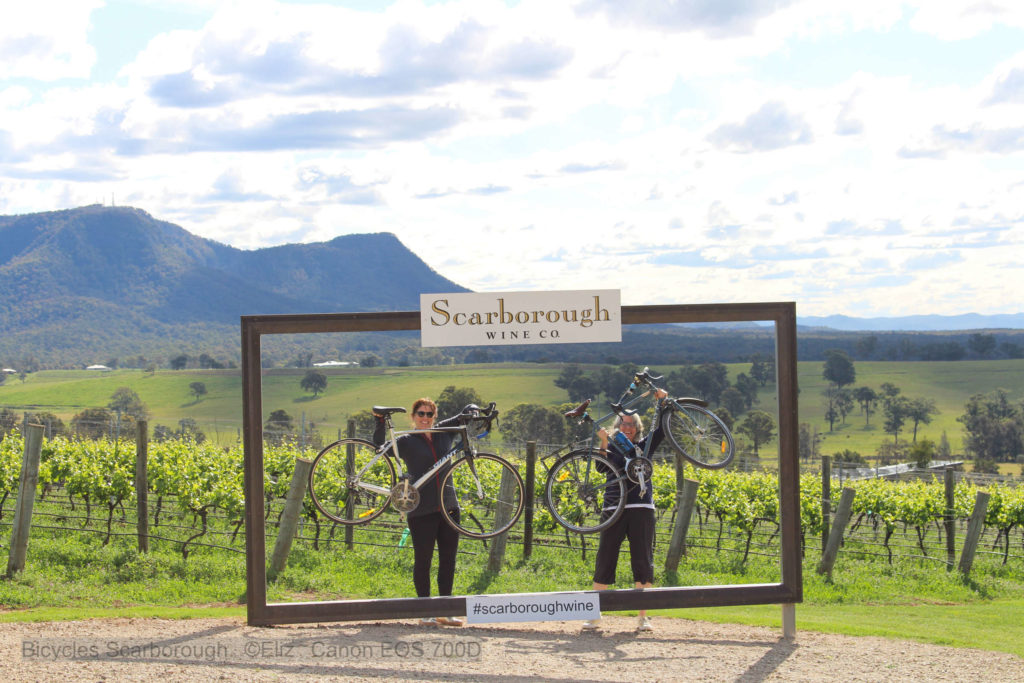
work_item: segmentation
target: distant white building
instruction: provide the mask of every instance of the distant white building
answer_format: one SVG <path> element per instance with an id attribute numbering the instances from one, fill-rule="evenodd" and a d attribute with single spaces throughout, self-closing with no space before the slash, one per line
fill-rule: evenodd
<path id="1" fill-rule="evenodd" d="M 103 371 L 111 371 L 110 367 L 100 364 L 94 364 L 96 365 L 91 365 L 86 368 L 86 370 Z"/>
<path id="2" fill-rule="evenodd" d="M 17 370 L 10 368 L 1 368 L 0 372 L 7 374 L 17 374 Z"/>
<path id="3" fill-rule="evenodd" d="M 334 367 L 354 365 L 357 364 L 353 362 L 339 361 L 325 361 L 312 364 L 315 367 Z"/>

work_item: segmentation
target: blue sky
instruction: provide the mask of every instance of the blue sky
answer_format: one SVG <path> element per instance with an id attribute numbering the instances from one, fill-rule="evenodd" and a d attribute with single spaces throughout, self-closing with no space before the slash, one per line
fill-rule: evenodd
<path id="1" fill-rule="evenodd" d="M 202 236 L 243 248 L 328 240 L 346 233 L 392 232 L 438 272 L 477 291 L 619 288 L 624 305 L 796 300 L 801 315 L 890 315 L 1024 312 L 1018 271 L 1024 230 L 1024 6 L 1016 0 L 678 0 L 279 2 L 40 0 L 8 7 L 0 31 L 0 214 L 18 214 L 100 203 L 135 206 Z"/>

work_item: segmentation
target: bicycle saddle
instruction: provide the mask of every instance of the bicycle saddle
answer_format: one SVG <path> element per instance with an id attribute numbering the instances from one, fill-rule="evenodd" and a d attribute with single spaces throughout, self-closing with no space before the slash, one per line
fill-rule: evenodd
<path id="1" fill-rule="evenodd" d="M 564 417 L 568 419 L 577 418 L 582 416 L 586 411 L 589 405 L 592 401 L 592 399 L 587 399 L 574 409 L 564 413 Z"/>
<path id="2" fill-rule="evenodd" d="M 374 406 L 371 409 L 374 414 L 384 416 L 388 416 L 395 413 L 404 413 L 408 411 L 403 407 L 396 407 Z"/>

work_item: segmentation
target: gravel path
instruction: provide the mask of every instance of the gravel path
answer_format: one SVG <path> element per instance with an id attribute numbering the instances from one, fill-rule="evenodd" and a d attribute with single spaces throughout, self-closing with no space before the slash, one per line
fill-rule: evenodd
<path id="1" fill-rule="evenodd" d="M 780 630 L 655 617 L 654 633 L 634 634 L 635 618 L 606 616 L 598 633 L 580 633 L 580 622 L 546 622 L 449 628 L 420 626 L 414 621 L 403 621 L 292 625 L 267 628 L 247 627 L 242 619 L 199 619 L 191 620 L 123 619 L 0 625 L 0 681 L 144 681 L 269 680 L 308 681 L 332 679 L 351 681 L 479 681 L 499 683 L 534 680 L 583 682 L 664 681 L 913 681 L 1024 681 L 1024 659 L 1007 654 L 869 637 L 850 637 L 798 631 L 796 641 L 783 641 Z"/>

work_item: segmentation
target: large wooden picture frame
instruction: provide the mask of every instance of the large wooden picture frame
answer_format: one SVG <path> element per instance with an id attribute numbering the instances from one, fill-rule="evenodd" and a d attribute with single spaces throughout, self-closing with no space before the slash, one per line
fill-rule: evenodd
<path id="1" fill-rule="evenodd" d="M 412 312 L 246 316 L 241 318 L 241 339 L 247 588 L 247 618 L 250 625 L 424 617 L 442 614 L 465 614 L 466 596 L 283 603 L 267 604 L 264 502 L 261 360 L 261 339 L 264 335 L 409 330 L 420 330 L 420 312 Z M 623 325 L 636 324 L 771 321 L 775 327 L 779 444 L 781 579 L 779 583 L 714 586 L 660 587 L 643 590 L 627 589 L 600 592 L 601 611 L 759 604 L 790 604 L 802 601 L 798 451 L 798 431 L 795 303 L 769 303 L 643 306 L 625 306 L 621 309 Z"/>

